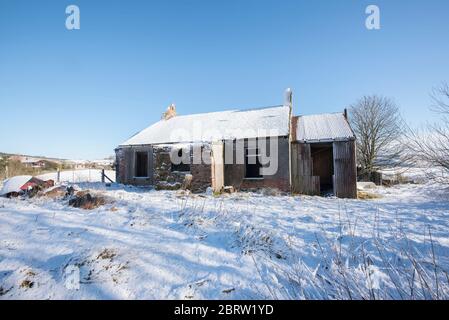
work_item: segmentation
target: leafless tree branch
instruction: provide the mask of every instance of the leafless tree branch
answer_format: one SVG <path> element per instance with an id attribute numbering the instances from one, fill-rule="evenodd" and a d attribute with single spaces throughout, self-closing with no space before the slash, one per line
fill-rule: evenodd
<path id="1" fill-rule="evenodd" d="M 404 149 L 401 141 L 404 128 L 404 123 L 402 119 L 398 108 L 394 101 L 385 97 L 374 95 L 372 96 L 364 96 L 356 103 L 350 107 L 350 121 L 353 129 L 357 137 L 357 157 L 358 163 L 362 170 L 360 175 L 369 176 L 373 172 L 379 169 L 391 168 L 397 166 L 401 161 L 401 157 L 404 153 Z"/>
<path id="2" fill-rule="evenodd" d="M 419 130 L 407 129 L 407 146 L 411 155 L 413 155 L 414 161 L 421 166 L 434 169 L 438 167 L 442 171 L 429 171 L 428 178 L 442 182 L 447 182 L 447 176 L 449 173 L 449 86 L 446 82 L 439 87 L 434 89 L 431 94 L 433 101 L 433 105 L 429 109 L 440 116 L 439 122 L 433 123 L 428 123 L 424 129 Z"/>

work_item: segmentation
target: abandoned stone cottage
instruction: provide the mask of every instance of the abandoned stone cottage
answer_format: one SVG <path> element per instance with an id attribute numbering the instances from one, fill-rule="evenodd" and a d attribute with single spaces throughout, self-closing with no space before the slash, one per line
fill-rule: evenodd
<path id="1" fill-rule="evenodd" d="M 292 116 L 292 93 L 287 89 L 284 105 L 257 109 L 227 111 L 181 116 L 176 115 L 175 105 L 171 105 L 160 121 L 141 131 L 116 148 L 116 181 L 120 183 L 141 186 L 154 186 L 158 189 L 176 189 L 184 186 L 195 192 L 201 192 L 211 187 L 218 192 L 228 185 L 242 191 L 264 188 L 275 188 L 285 192 L 314 195 L 330 193 L 343 198 L 356 198 L 356 171 L 355 136 L 349 125 L 346 112 L 305 116 Z"/>

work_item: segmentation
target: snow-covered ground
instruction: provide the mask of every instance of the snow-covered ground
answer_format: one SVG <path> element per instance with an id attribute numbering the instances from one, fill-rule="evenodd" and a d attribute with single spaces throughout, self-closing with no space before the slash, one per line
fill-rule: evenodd
<path id="1" fill-rule="evenodd" d="M 217 197 L 209 195 L 185 195 L 172 191 L 159 191 L 114 185 L 107 187 L 99 183 L 80 183 L 77 188 L 94 190 L 107 196 L 109 201 L 105 206 L 89 211 L 69 207 L 66 201 L 41 197 L 25 200 L 0 198 L 0 299 L 26 298 L 49 299 L 366 299 L 448 298 L 449 242 L 449 191 L 438 185 L 405 185 L 369 190 L 383 196 L 374 200 L 344 200 L 335 198 L 275 196 L 252 193 L 239 193 Z M 80 288 L 73 287 L 73 275 L 77 275 L 78 267 L 80 272 Z"/>
<path id="2" fill-rule="evenodd" d="M 101 182 L 101 170 L 95 169 L 83 169 L 81 170 L 68 170 L 60 172 L 60 181 L 63 182 L 75 183 L 86 182 Z M 47 180 L 51 179 L 57 182 L 57 173 L 56 172 L 52 173 L 43 174 L 38 176 L 37 177 L 43 180 Z M 115 171 L 109 170 L 105 170 L 105 174 L 113 181 L 115 181 Z"/>
<path id="3" fill-rule="evenodd" d="M 418 167 L 399 167 L 389 170 L 385 170 L 381 171 L 382 173 L 383 179 L 395 180 L 396 181 L 419 183 L 421 184 L 430 181 L 440 181 L 443 183 L 448 180 L 447 171 L 441 168 L 431 167 L 432 168 Z"/>

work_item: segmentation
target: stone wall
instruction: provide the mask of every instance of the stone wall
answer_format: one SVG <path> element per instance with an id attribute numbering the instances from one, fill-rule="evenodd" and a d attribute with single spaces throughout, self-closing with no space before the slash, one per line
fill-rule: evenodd
<path id="1" fill-rule="evenodd" d="M 152 146 L 128 147 L 116 148 L 116 181 L 119 183 L 134 185 L 154 185 L 155 188 L 160 190 L 165 189 L 174 190 L 179 189 L 184 186 L 187 175 L 191 175 L 192 179 L 189 188 L 194 192 L 204 192 L 207 188 L 211 186 L 211 165 L 204 162 L 201 164 L 191 164 L 190 168 L 190 172 L 182 172 L 172 171 L 172 165 L 170 157 L 172 146 L 168 145 L 156 145 Z M 136 151 L 146 151 L 150 152 L 149 162 L 149 175 L 148 179 L 134 178 L 134 155 Z M 210 152 L 210 147 L 206 145 L 202 148 L 207 148 L 205 152 Z"/>
<path id="2" fill-rule="evenodd" d="M 166 189 L 173 190 L 180 189 L 185 181 L 185 176 L 190 172 L 182 172 L 172 171 L 172 165 L 170 157 L 171 146 L 163 146 L 161 147 L 157 145 L 153 147 L 154 179 L 155 188 L 161 190 Z"/>

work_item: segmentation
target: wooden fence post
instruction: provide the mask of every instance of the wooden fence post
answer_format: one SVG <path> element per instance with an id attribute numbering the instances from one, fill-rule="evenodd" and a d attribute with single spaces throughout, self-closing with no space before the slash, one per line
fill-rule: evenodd
<path id="1" fill-rule="evenodd" d="M 101 183 L 105 183 L 105 171 L 103 168 L 101 171 Z"/>
<path id="2" fill-rule="evenodd" d="M 57 183 L 60 183 L 60 170 L 58 167 L 57 174 Z"/>

